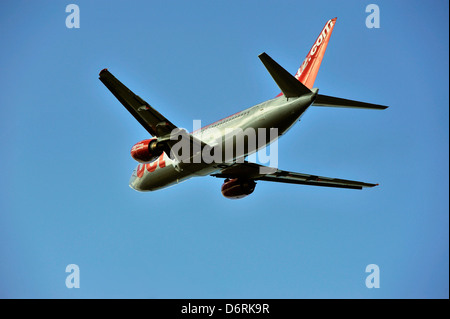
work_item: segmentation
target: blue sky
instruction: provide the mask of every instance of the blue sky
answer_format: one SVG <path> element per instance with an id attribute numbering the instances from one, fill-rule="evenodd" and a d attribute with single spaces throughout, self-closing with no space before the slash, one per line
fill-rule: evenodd
<path id="1" fill-rule="evenodd" d="M 448 106 L 449 66 L 448 1 L 375 1 L 380 9 L 380 29 L 368 29 L 365 25 L 367 3 L 359 1 L 74 1 L 80 8 L 80 29 L 68 29 L 65 25 L 67 1 L 2 1 L 0 5 L 0 70 L 1 138 L 2 160 L 0 232 L 0 298 L 449 298 L 449 287 Z M 358 191 L 259 182 L 253 195 L 238 201 L 227 200 L 220 194 L 221 179 L 199 178 L 153 193 L 137 193 L 128 187 L 128 178 L 136 164 L 129 155 L 131 146 L 149 135 L 98 80 L 98 72 L 105 67 L 175 124 L 190 129 L 194 118 L 206 124 L 276 96 L 279 90 L 256 55 L 265 51 L 290 72 L 295 73 L 328 18 L 339 17 L 315 84 L 323 94 L 388 105 L 387 111 L 311 108 L 291 131 L 278 141 L 280 169 L 379 183 L 377 188 Z M 68 289 L 65 285 L 67 264 L 80 266 L 80 289 Z M 380 289 L 367 289 L 365 267 L 376 263 L 380 269 Z"/>

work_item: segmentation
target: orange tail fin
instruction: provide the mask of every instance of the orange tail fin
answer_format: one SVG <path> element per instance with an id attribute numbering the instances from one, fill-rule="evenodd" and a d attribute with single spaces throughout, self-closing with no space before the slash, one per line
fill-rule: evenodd
<path id="1" fill-rule="evenodd" d="M 332 32 L 334 28 L 337 18 L 335 18 L 328 21 L 327 22 L 315 42 L 296 74 L 295 77 L 307 87 L 312 90 L 319 69 L 325 52 Z"/>

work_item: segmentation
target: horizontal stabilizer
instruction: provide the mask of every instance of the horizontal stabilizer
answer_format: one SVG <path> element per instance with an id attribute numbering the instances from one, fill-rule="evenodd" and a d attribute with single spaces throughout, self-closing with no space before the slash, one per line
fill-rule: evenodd
<path id="1" fill-rule="evenodd" d="M 318 94 L 312 106 L 334 107 L 353 108 L 374 109 L 378 109 L 382 110 L 388 108 L 388 106 L 373 104 L 340 98 L 329 96 Z"/>
<path id="2" fill-rule="evenodd" d="M 268 55 L 265 53 L 261 53 L 259 57 L 283 93 L 285 97 L 298 97 L 306 94 L 311 93 L 311 90 L 304 85 L 293 76 L 276 62 Z"/>

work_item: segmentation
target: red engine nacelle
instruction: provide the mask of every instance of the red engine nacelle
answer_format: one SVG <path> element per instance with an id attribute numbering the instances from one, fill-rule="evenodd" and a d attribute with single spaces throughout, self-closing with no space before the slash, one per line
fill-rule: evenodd
<path id="1" fill-rule="evenodd" d="M 234 179 L 227 179 L 221 187 L 221 191 L 224 197 L 231 199 L 240 199 L 245 197 L 249 195 L 254 191 L 256 184 L 255 180 L 244 180 L 236 178 Z"/>
<path id="2" fill-rule="evenodd" d="M 135 144 L 132 148 L 130 153 L 133 159 L 141 163 L 147 163 L 151 162 L 157 158 L 161 155 L 163 151 L 159 148 L 157 144 L 156 139 L 147 139 Z"/>

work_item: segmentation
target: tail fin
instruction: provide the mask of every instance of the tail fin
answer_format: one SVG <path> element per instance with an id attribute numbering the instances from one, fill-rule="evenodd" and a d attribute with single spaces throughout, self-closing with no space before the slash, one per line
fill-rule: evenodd
<path id="1" fill-rule="evenodd" d="M 312 90 L 319 69 L 325 52 L 332 32 L 334 28 L 337 18 L 335 18 L 328 21 L 327 22 L 315 42 L 296 74 L 295 77 L 307 87 Z"/>
<path id="2" fill-rule="evenodd" d="M 276 62 L 268 55 L 265 52 L 259 55 L 260 60 L 262 61 L 266 68 L 281 90 L 285 97 L 297 97 L 313 92 L 309 89 L 288 72 Z"/>

